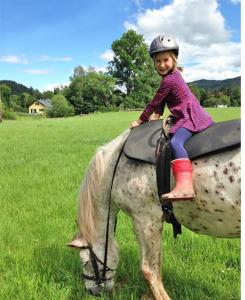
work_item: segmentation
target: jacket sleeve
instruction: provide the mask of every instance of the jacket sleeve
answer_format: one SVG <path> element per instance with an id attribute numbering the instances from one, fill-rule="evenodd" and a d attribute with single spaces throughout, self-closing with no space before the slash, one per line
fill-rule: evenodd
<path id="1" fill-rule="evenodd" d="M 171 89 L 171 81 L 169 81 L 167 77 L 166 77 L 162 79 L 160 86 L 152 100 L 150 101 L 143 112 L 140 116 L 140 119 L 145 122 L 148 121 L 149 118 L 153 112 L 157 113 L 161 115 L 163 114 L 164 107 L 164 103 Z"/>

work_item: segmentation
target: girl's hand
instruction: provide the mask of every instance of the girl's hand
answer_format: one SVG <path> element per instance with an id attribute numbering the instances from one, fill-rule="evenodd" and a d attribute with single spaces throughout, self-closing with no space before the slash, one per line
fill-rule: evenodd
<path id="1" fill-rule="evenodd" d="M 154 114 L 150 116 L 149 121 L 158 120 L 160 118 L 160 114 Z"/>
<path id="2" fill-rule="evenodd" d="M 140 119 L 137 120 L 132 122 L 130 128 L 133 128 L 138 126 L 144 122 Z"/>

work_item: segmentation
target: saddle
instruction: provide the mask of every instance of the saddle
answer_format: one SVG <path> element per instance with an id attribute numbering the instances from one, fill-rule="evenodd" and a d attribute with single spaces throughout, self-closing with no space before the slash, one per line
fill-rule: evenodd
<path id="1" fill-rule="evenodd" d="M 170 191 L 170 161 L 173 159 L 169 142 L 169 138 L 163 129 L 162 120 L 158 120 L 145 123 L 133 129 L 127 139 L 123 149 L 124 154 L 130 159 L 137 160 L 153 164 L 156 164 L 156 174 L 158 193 L 159 196 Z M 193 135 L 184 145 L 191 160 L 228 150 L 233 148 L 240 147 L 241 142 L 240 119 L 233 120 L 216 123 L 208 128 L 199 133 Z M 178 234 L 181 234 L 181 225 L 174 216 L 172 203 L 170 202 L 162 206 L 163 213 L 167 222 L 172 224 L 174 238 L 176 238 Z"/>
<path id="2" fill-rule="evenodd" d="M 202 157 L 221 152 L 241 146 L 241 133 L 240 129 L 241 125 L 241 119 L 235 119 L 216 123 L 204 130 L 193 135 L 184 145 L 185 149 L 186 149 L 190 160 L 193 160 Z M 124 146 L 123 152 L 128 158 L 154 164 L 156 164 L 156 149 L 161 135 L 162 127 L 162 120 L 153 121 L 147 122 L 137 127 L 133 128 Z"/>

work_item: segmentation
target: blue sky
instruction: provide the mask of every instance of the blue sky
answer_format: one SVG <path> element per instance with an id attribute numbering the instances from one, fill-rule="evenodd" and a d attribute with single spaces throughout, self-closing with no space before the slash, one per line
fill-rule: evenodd
<path id="1" fill-rule="evenodd" d="M 55 0 L 0 0 L 0 80 L 12 80 L 43 91 L 48 89 L 52 90 L 54 86 L 69 84 L 69 78 L 73 73 L 75 67 L 79 65 L 84 67 L 93 66 L 98 70 L 105 70 L 113 56 L 111 45 L 113 41 L 120 38 L 124 32 L 131 28 L 144 36 L 145 40 L 149 42 L 157 35 L 166 33 L 174 36 L 180 44 L 180 62 L 185 68 L 184 76 L 187 81 L 191 81 L 199 79 L 222 79 L 235 77 L 240 75 L 240 0 L 174 0 L 170 1 L 160 0 L 71 0 L 67 1 Z"/>

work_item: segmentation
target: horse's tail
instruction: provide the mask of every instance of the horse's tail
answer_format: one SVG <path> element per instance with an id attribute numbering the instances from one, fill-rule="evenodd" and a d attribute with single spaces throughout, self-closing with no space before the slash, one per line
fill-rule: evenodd
<path id="1" fill-rule="evenodd" d="M 86 241 L 90 243 L 94 240 L 95 234 L 96 223 L 98 215 L 98 206 L 104 205 L 105 201 L 109 199 L 110 195 L 111 183 L 112 183 L 114 170 L 118 157 L 125 141 L 129 134 L 130 130 L 127 130 L 112 141 L 98 149 L 95 155 L 91 161 L 89 165 L 84 179 L 82 183 L 80 193 L 78 207 L 78 211 L 77 222 L 79 231 L 78 235 L 83 237 Z"/>

